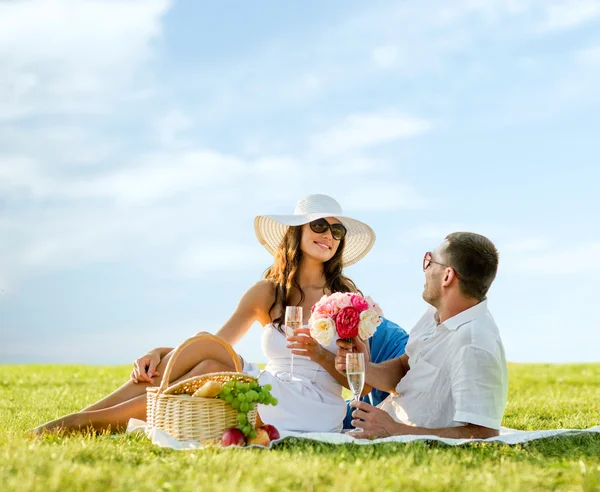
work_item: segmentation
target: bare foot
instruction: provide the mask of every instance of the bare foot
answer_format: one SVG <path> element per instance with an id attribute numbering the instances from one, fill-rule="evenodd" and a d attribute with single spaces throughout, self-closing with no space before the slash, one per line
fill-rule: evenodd
<path id="1" fill-rule="evenodd" d="M 33 438 L 40 438 L 46 435 L 62 435 L 75 432 L 82 430 L 82 424 L 79 417 L 79 414 L 75 413 L 46 423 L 30 430 L 26 431 L 26 435 Z"/>

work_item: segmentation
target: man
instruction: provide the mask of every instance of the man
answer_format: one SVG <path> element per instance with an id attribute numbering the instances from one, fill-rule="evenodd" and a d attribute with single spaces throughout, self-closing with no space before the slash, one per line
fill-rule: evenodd
<path id="1" fill-rule="evenodd" d="M 479 234 L 461 232 L 451 234 L 433 251 L 425 254 L 423 265 L 426 281 L 422 298 L 432 306 L 411 331 L 404 356 L 378 364 L 367 362 L 365 380 L 366 384 L 392 394 L 378 408 L 361 401 L 352 403 L 354 409 L 352 425 L 359 429 L 349 434 L 355 437 L 376 438 L 398 435 L 432 435 L 451 438 L 486 438 L 497 436 L 506 403 L 508 380 L 504 350 L 497 327 L 487 307 L 486 295 L 496 275 L 498 264 L 498 252 L 490 240 Z M 335 368 L 341 372 L 345 372 L 345 356 L 351 345 L 340 339 Z M 368 358 L 365 344 L 356 338 L 353 345 Z"/>

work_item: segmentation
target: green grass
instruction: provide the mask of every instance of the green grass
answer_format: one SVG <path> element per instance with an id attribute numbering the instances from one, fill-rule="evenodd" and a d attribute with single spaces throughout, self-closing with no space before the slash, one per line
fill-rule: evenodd
<path id="1" fill-rule="evenodd" d="M 335 446 L 296 440 L 283 442 L 272 450 L 248 449 L 207 449 L 190 452 L 180 452 L 153 447 L 145 437 L 125 435 L 84 436 L 30 440 L 22 436 L 25 430 L 53 418 L 80 408 L 114 389 L 130 371 L 123 367 L 42 366 L 0 366 L 0 490 L 143 490 L 282 490 L 289 489 L 312 490 L 412 490 L 600 490 L 600 434 L 550 438 L 516 446 L 486 443 L 453 448 L 434 442 L 364 446 Z M 600 424 L 600 364 L 570 365 L 535 365 L 513 364 L 510 368 L 509 402 L 502 425 L 525 430 L 543 428 L 585 428 Z"/>

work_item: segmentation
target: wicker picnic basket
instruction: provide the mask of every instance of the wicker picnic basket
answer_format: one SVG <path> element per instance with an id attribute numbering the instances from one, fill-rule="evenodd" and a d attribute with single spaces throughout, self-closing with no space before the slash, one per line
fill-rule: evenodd
<path id="1" fill-rule="evenodd" d="M 190 338 L 177 347 L 168 363 L 163 377 L 160 386 L 147 388 L 147 422 L 149 426 L 163 430 L 172 437 L 180 441 L 197 441 L 203 444 L 220 441 L 223 433 L 226 429 L 237 426 L 237 411 L 232 408 L 230 404 L 218 398 L 207 398 L 190 396 L 208 380 L 223 382 L 231 380 L 246 382 L 258 381 L 256 378 L 241 372 L 242 368 L 238 357 L 230 345 L 219 338 L 212 335 L 203 333 Z M 181 352 L 189 345 L 194 342 L 203 339 L 217 342 L 225 348 L 233 360 L 236 372 L 223 372 L 207 374 L 190 378 L 167 388 L 174 363 Z M 254 409 L 247 413 L 249 421 L 254 427 L 258 412 Z"/>

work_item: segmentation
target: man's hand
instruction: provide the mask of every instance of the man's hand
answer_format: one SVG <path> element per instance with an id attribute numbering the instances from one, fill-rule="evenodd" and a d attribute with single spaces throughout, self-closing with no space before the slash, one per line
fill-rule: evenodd
<path id="1" fill-rule="evenodd" d="M 361 401 L 354 400 L 349 405 L 357 409 L 351 414 L 354 418 L 351 423 L 355 427 L 363 431 L 359 430 L 348 433 L 348 435 L 357 438 L 371 439 L 387 437 L 407 433 L 402 427 L 410 427 L 397 422 L 385 411 Z"/>
<path id="2" fill-rule="evenodd" d="M 370 358 L 369 355 L 370 355 L 366 345 L 359 337 L 355 337 L 352 343 L 346 341 L 342 339 L 337 340 L 338 349 L 335 361 L 336 370 L 342 374 L 346 375 L 346 354 L 353 352 L 364 353 L 365 364 L 369 362 Z"/>
<path id="3" fill-rule="evenodd" d="M 373 439 L 387 437 L 397 435 L 422 435 L 435 436 L 456 439 L 486 439 L 498 436 L 499 430 L 468 423 L 468 424 L 461 426 L 442 428 L 426 428 L 409 425 L 397 422 L 386 412 L 378 408 L 361 401 L 353 401 L 350 405 L 358 409 L 351 413 L 355 419 L 351 422 L 353 426 L 363 430 L 349 432 L 348 435 L 356 438 Z"/>
<path id="4" fill-rule="evenodd" d="M 305 356 L 311 360 L 318 363 L 322 360 L 324 348 L 310 335 L 310 330 L 306 328 L 299 328 L 294 331 L 294 336 L 287 337 L 287 347 L 290 348 L 293 354 Z"/>
<path id="5" fill-rule="evenodd" d="M 156 368 L 162 359 L 159 354 L 151 350 L 149 353 L 137 359 L 133 364 L 133 369 L 130 378 L 136 384 L 142 381 L 154 384 L 154 377 L 160 375 Z"/>

